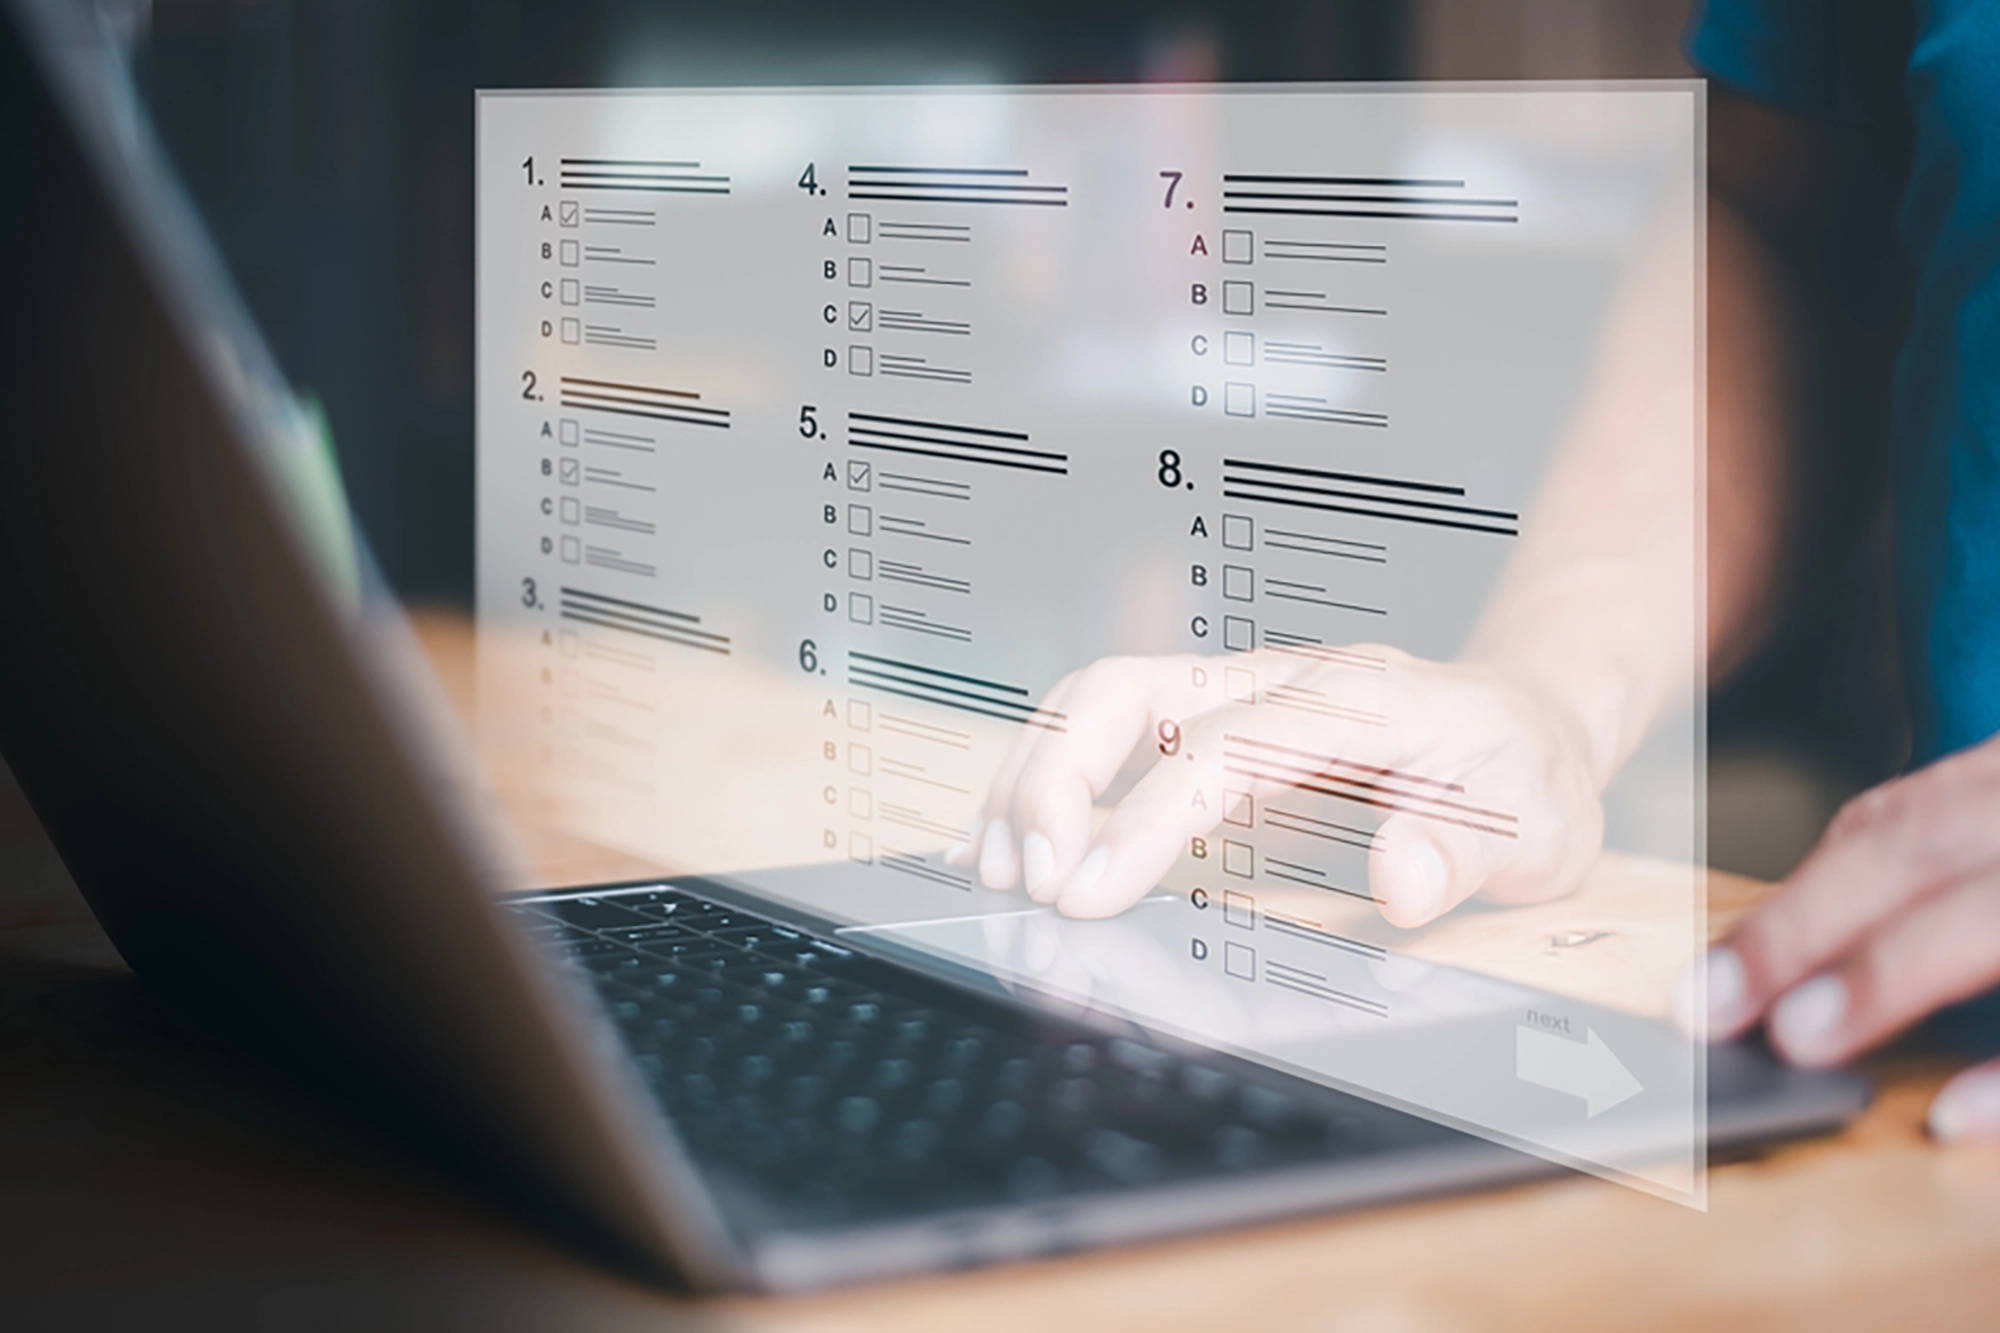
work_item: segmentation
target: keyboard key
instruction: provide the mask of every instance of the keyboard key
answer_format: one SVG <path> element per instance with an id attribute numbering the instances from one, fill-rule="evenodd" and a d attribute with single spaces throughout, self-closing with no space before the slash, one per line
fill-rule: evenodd
<path id="1" fill-rule="evenodd" d="M 874 1127 L 880 1117 L 880 1104 L 872 1098 L 863 1096 L 852 1096 L 842 1100 L 837 1111 L 837 1123 L 842 1130 L 853 1135 L 865 1134 Z"/>
<path id="2" fill-rule="evenodd" d="M 570 924 L 592 930 L 599 930 L 646 925 L 646 919 L 639 914 L 610 900 L 591 897 L 578 898 L 552 901 L 538 904 L 542 909 Z"/>
<path id="3" fill-rule="evenodd" d="M 1163 1158 L 1158 1146 L 1109 1128 L 1092 1131 L 1086 1140 L 1085 1159 L 1100 1172 L 1123 1184 L 1132 1185 L 1148 1183 L 1159 1178 L 1163 1172 Z"/>

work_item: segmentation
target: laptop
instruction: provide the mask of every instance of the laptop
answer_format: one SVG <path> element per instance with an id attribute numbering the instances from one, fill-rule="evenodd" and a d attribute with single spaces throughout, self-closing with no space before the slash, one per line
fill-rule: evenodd
<path id="1" fill-rule="evenodd" d="M 488 810 L 415 640 L 359 550 L 330 558 L 345 524 L 327 526 L 300 477 L 317 466 L 286 387 L 159 156 L 117 57 L 80 7 L 10 0 L 0 24 L 0 79 L 14 183 L 6 208 L 6 376 L 15 422 L 0 457 L 0 553 L 12 574 L 0 675 L 0 747 L 103 926 L 146 985 L 464 1166 L 467 1176 L 604 1260 L 692 1291 L 795 1290 L 1021 1258 L 1493 1185 L 1561 1171 L 1563 1154 L 1541 1152 L 1127 1012 L 1060 1005 L 890 932 L 855 931 L 767 877 L 696 876 L 562 887 L 533 884 Z M 1728 1146 L 1837 1128 L 1865 1105 L 1867 1085 L 1849 1073 L 1791 1071 L 1747 1044 L 1714 1049 L 1706 1068 L 1707 1142 Z M 845 873 L 804 865 L 778 877 Z"/>

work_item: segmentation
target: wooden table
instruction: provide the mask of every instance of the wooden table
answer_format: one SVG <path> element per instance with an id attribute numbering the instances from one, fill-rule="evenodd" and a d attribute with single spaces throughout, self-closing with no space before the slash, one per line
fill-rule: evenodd
<path id="1" fill-rule="evenodd" d="M 686 1303 L 594 1266 L 314 1097 L 191 1033 L 148 1001 L 70 894 L 17 795 L 0 785 L 0 1157 L 0 1328 L 127 1326 L 620 1328 L 707 1327 L 784 1330 L 1464 1329 L 2000 1327 L 2000 1150 L 1933 1146 L 1922 1134 L 1923 1109 L 1951 1063 L 1910 1043 L 1875 1064 L 1881 1096 L 1847 1133 L 1717 1166 L 1705 1215 L 1581 1177 L 1479 1195 L 802 1299 Z M 1615 901 L 1646 867 L 1611 859 L 1570 915 L 1584 921 L 1591 902 Z M 1718 877 L 1711 889 L 1711 925 L 1719 929 L 1761 891 L 1752 883 Z M 1526 928 L 1493 930 L 1497 948 L 1543 933 L 1554 922 L 1525 918 Z"/>

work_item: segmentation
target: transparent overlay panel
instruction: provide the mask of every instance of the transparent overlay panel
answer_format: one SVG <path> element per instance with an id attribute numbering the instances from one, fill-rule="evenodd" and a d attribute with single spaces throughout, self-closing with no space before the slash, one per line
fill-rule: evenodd
<path id="1" fill-rule="evenodd" d="M 1703 945 L 1701 94 L 1694 84 L 482 93 L 477 108 L 478 697 L 482 748 L 513 819 L 569 880 L 701 874 L 919 966 L 1220 1048 L 1682 1201 L 1703 1201 L 1704 1048 L 1668 1021 L 1670 989 Z"/>

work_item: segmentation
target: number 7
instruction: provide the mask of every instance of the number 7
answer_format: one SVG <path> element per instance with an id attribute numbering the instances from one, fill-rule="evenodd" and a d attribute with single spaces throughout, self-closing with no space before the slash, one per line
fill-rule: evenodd
<path id="1" fill-rule="evenodd" d="M 1183 177 L 1183 173 L 1179 171 L 1161 170 L 1158 175 L 1168 182 L 1162 207 L 1168 208 L 1172 207 L 1176 190 Z"/>

